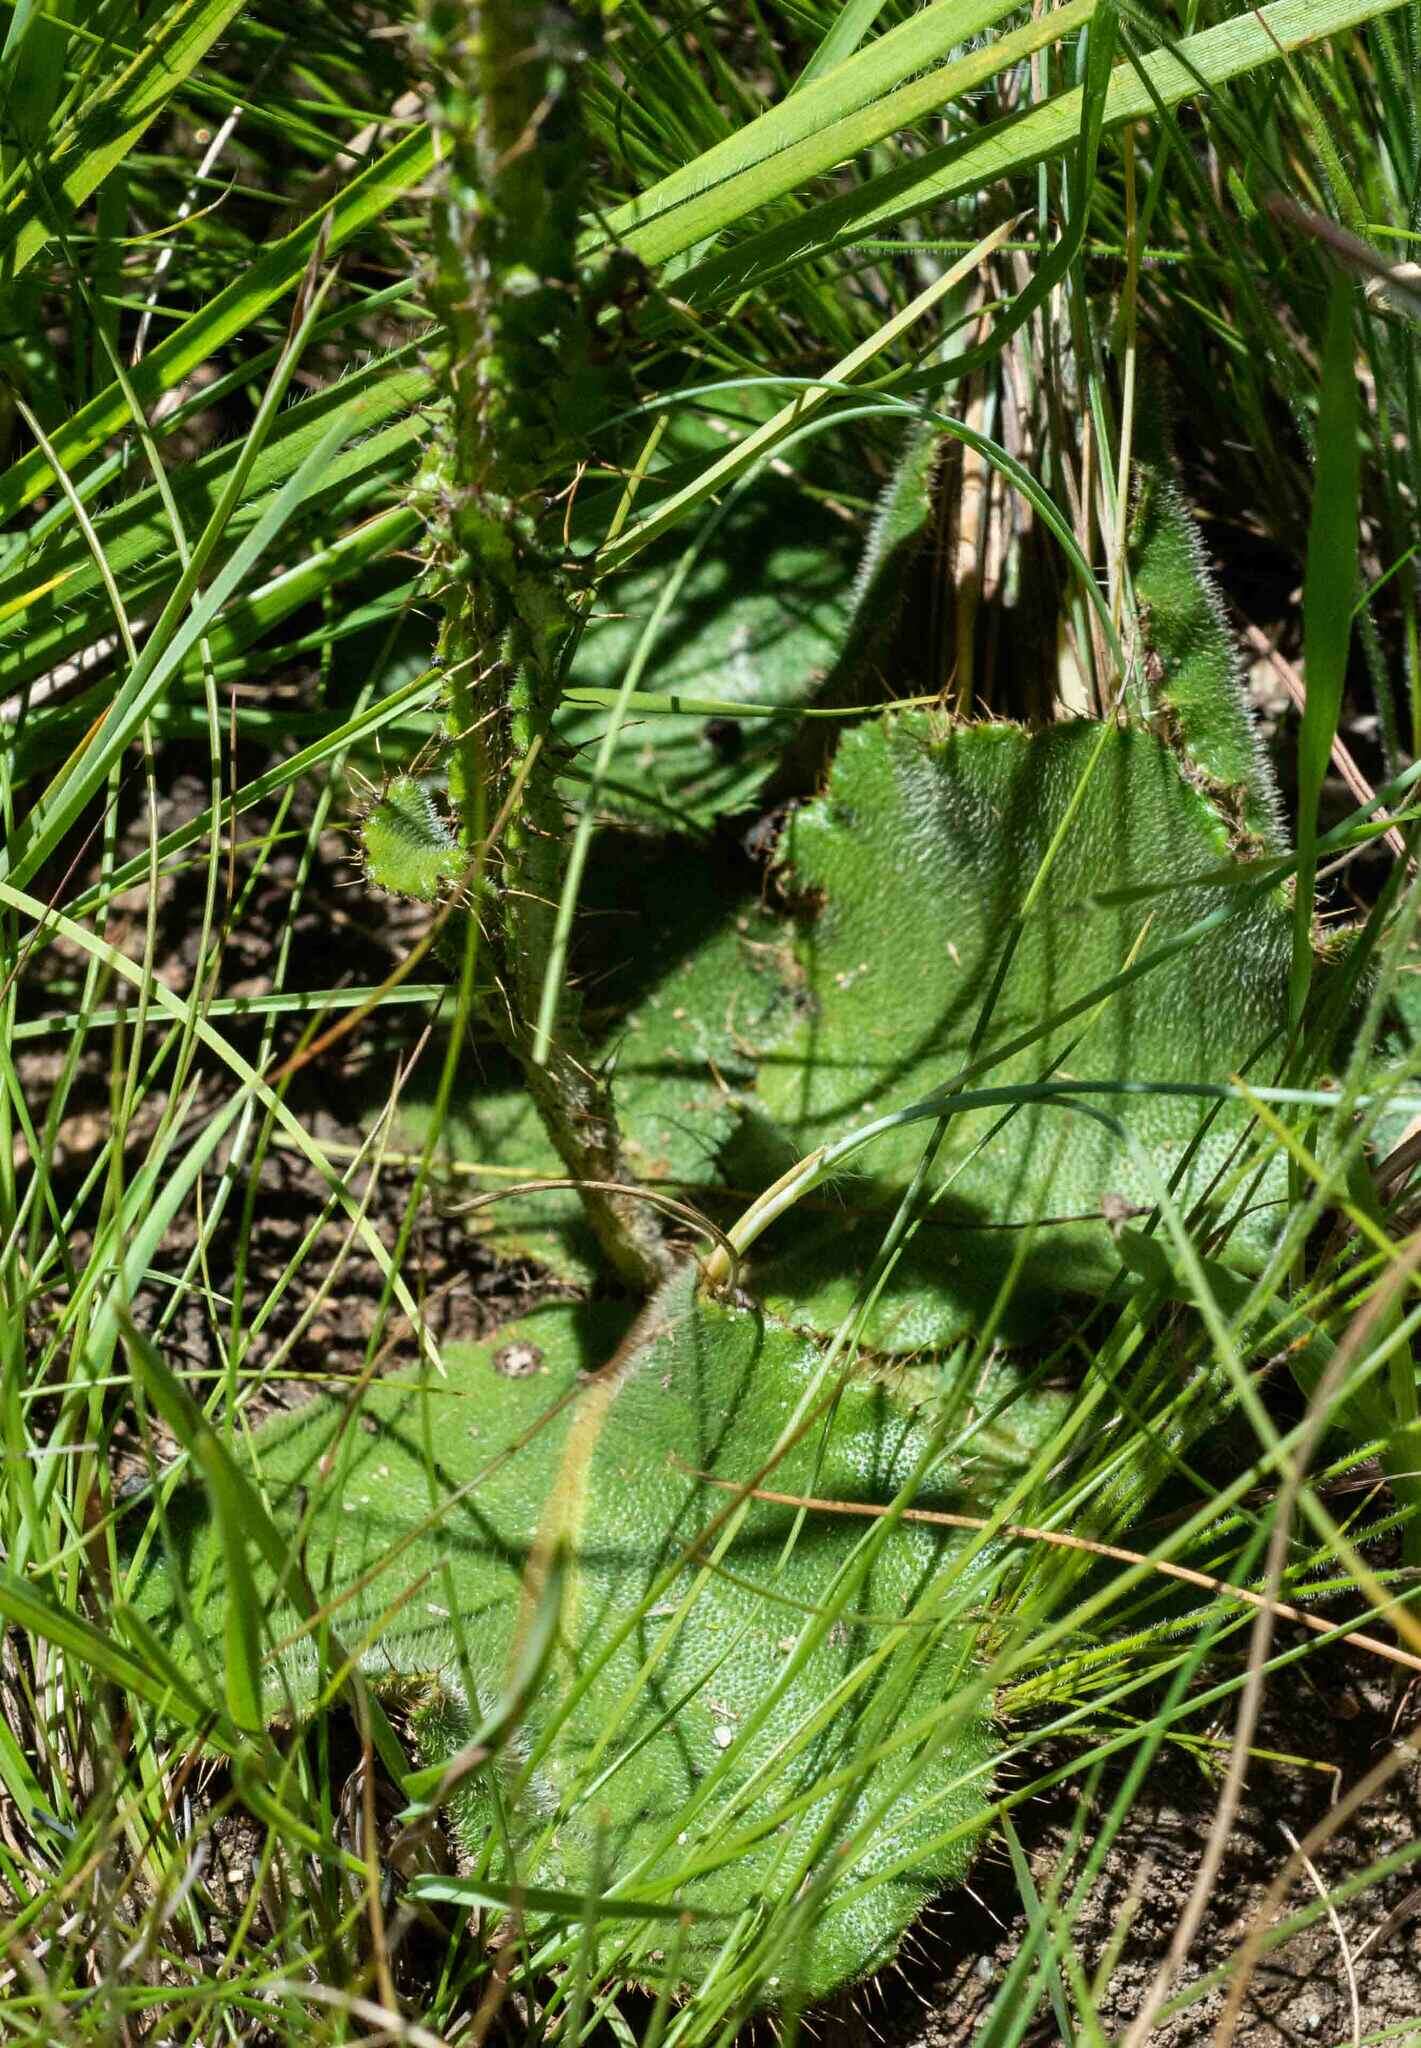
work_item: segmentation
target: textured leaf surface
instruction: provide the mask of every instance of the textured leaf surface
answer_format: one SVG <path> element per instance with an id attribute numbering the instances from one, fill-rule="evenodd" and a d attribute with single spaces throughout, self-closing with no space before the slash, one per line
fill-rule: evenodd
<path id="1" fill-rule="evenodd" d="M 1280 805 L 1272 771 L 1258 733 L 1227 616 L 1209 573 L 1199 529 L 1170 472 L 1162 448 L 1156 461 L 1142 465 L 1131 533 L 1131 564 L 1144 644 L 1144 689 L 1141 711 L 1170 730 L 1220 801 L 1229 806 L 1245 829 L 1272 851 L 1281 847 Z"/>
<path id="2" fill-rule="evenodd" d="M 377 886 L 420 901 L 434 901 L 443 886 L 456 880 L 466 865 L 448 823 L 443 819 L 427 789 L 416 779 L 407 775 L 394 778 L 362 822 L 362 841 L 369 877 Z"/>
<path id="3" fill-rule="evenodd" d="M 970 1038 L 1009 928 L 1101 736 L 1097 724 L 1058 725 L 1033 736 L 1010 726 L 948 729 L 914 713 L 844 736 L 826 795 L 794 817 L 784 847 L 794 882 L 810 905 L 798 947 L 809 998 L 791 1031 L 760 1068 L 761 1146 L 737 1168 L 765 1180 L 793 1156 L 945 1084 L 967 1063 Z M 878 1310 L 874 1340 L 905 1348 L 940 1340 L 984 1315 L 1021 1244 L 1021 1225 L 1039 1223 L 1012 1310 L 1015 1332 L 1029 1331 L 1044 1295 L 1101 1289 L 1119 1269 L 1099 1207 L 1107 1192 L 1147 1203 L 1151 1194 L 1122 1143 L 1078 1113 L 1039 1105 L 1019 1111 L 976 1159 L 968 1156 L 1002 1112 L 977 1112 L 955 1120 L 939 1163 L 938 1182 L 952 1176 Z M 1177 888 L 1123 905 L 1090 901 L 1101 893 L 1177 882 L 1218 869 L 1231 855 L 1225 822 L 1150 734 L 1112 731 L 1002 986 L 986 1048 L 1008 1041 L 1119 972 L 1143 939 L 1151 949 L 1227 901 L 1217 889 Z M 1225 1081 L 1254 1058 L 1285 1022 L 1290 917 L 1280 894 L 1255 904 L 1104 1005 L 991 1071 L 992 1083 L 1041 1079 L 1058 1059 L 1074 1078 Z M 801 1321 L 833 1326 L 845 1311 L 929 1134 L 925 1123 L 883 1137 L 817 1215 L 798 1216 L 764 1244 L 759 1280 L 768 1302 Z M 1202 1123 L 1199 1103 L 1163 1096 L 1104 1104 L 1127 1123 L 1167 1179 Z M 1178 1192 L 1187 1207 L 1228 1159 L 1245 1118 L 1232 1108 L 1216 1118 Z M 1231 1260 L 1253 1254 L 1270 1230 L 1268 1202 L 1283 1192 L 1274 1172 L 1229 1240 Z"/>
<path id="4" fill-rule="evenodd" d="M 742 1092 L 753 1083 L 757 1057 L 783 1030 L 790 964 L 785 931 L 690 842 L 645 842 L 627 833 L 606 833 L 597 841 L 585 895 L 585 926 L 600 973 L 584 984 L 587 1026 L 599 1056 L 610 1064 L 628 1160 L 642 1178 L 698 1203 L 724 1181 L 723 1152 L 740 1122 Z M 461 1185 L 486 1188 L 565 1172 L 510 1061 L 483 1048 L 469 1056 L 440 1136 L 440 1154 L 448 1166 L 493 1168 L 485 1177 L 458 1173 Z M 500 1251 L 534 1256 L 568 1279 L 589 1280 L 597 1270 L 596 1251 L 575 1194 L 545 1191 L 513 1196 L 480 1213 L 477 1226 Z M 417 1148 L 428 1135 L 434 1074 L 416 1075 L 401 1100 L 403 1141 Z"/>
<path id="5" fill-rule="evenodd" d="M 612 804 L 660 821 L 711 823 L 718 814 L 746 808 L 771 773 L 795 724 L 793 713 L 815 698 L 843 647 L 859 544 L 855 530 L 797 488 L 769 479 L 730 510 L 687 577 L 655 644 L 641 684 L 646 692 L 786 707 L 782 718 L 636 713 L 624 726 L 605 795 Z M 617 689 L 684 541 L 607 582 L 578 652 L 570 687 Z M 586 755 L 609 721 L 606 709 L 571 704 L 558 721 L 559 736 Z"/>
<path id="6" fill-rule="evenodd" d="M 557 1658 L 499 1772 L 519 1880 L 575 1893 L 595 1880 L 640 1899 L 681 1901 L 715 1916 L 692 1931 L 692 1954 L 710 1955 L 744 1912 L 771 1936 L 793 1926 L 793 1901 L 807 1878 L 832 1873 L 826 1906 L 800 1956 L 804 1988 L 817 1994 L 883 1963 L 929 1893 L 964 1874 L 989 1791 L 993 1738 L 981 1690 L 971 1691 L 975 1615 L 988 1591 L 991 1560 L 964 1565 L 963 1539 L 927 1528 L 812 1514 L 797 1529 L 791 1509 L 734 1498 L 693 1475 L 753 1481 L 817 1384 L 821 1357 L 815 1344 L 739 1306 L 697 1301 L 689 1273 L 673 1280 L 620 1347 L 608 1311 L 564 1304 L 535 1313 L 483 1345 L 454 1350 L 448 1380 L 403 1374 L 367 1389 L 362 1429 L 329 1397 L 258 1431 L 252 1449 L 274 1516 L 291 1531 L 311 1500 L 301 1556 L 344 1641 L 377 1675 L 438 1681 L 420 1722 L 428 1761 L 439 1762 L 501 1693 L 516 1651 L 533 1546 L 565 1537 L 572 1560 Z M 854 1375 L 831 1411 L 775 1463 L 770 1485 L 884 1504 L 932 1459 L 928 1419 L 885 1384 Z M 202 1494 L 190 1487 L 169 1508 L 170 1561 L 149 1558 L 136 1595 L 140 1611 L 198 1662 L 222 1636 L 223 1554 Z M 477 1875 L 510 1877 L 484 1783 L 460 1801 L 460 1829 Z M 298 1642 L 270 1673 L 270 1708 L 311 1703 L 315 1653 Z M 602 1930 L 620 1968 L 652 1976 L 648 1931 Z M 939 1463 L 917 1489 L 918 1506 L 963 1507 L 951 1467 Z M 972 1508 L 1014 1464 L 1009 1434 L 999 1466 L 973 1452 Z M 180 1575 L 198 1621 L 194 1646 L 174 1599 Z M 284 1607 L 269 1617 L 273 1641 L 295 1627 Z M 853 1766 L 840 1804 L 833 1774 Z"/>

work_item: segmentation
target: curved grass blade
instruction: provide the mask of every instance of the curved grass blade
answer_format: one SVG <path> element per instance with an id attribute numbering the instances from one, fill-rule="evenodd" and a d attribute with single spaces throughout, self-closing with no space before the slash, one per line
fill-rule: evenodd
<path id="1" fill-rule="evenodd" d="M 1087 24 L 1097 0 L 1069 0 L 995 42 L 984 43 L 880 96 L 867 97 L 875 82 L 887 75 L 920 72 L 924 63 L 976 35 L 1008 11 L 993 0 L 974 6 L 940 0 L 820 81 L 795 95 L 622 210 L 608 226 L 640 260 L 654 265 L 710 239 L 766 203 L 783 196 L 978 87 L 1006 68 Z"/>
<path id="2" fill-rule="evenodd" d="M 106 780 L 111 769 L 154 706 L 166 684 L 311 489 L 316 488 L 332 454 L 349 430 L 339 416 L 267 507 L 246 538 L 179 626 L 177 621 L 197 587 L 201 571 L 229 517 L 245 477 L 239 467 L 153 633 L 100 723 L 57 775 L 7 850 L 0 850 L 0 872 L 19 882 L 27 881 L 56 847 Z M 273 414 L 286 380 L 281 377 L 268 395 Z M 286 378 L 294 368 L 298 350 L 295 346 L 285 362 Z M 259 444 L 255 428 L 248 440 L 253 457 Z"/>
<path id="3" fill-rule="evenodd" d="M 144 404 L 179 384 L 226 343 L 249 328 L 265 310 L 300 282 L 320 241 L 329 256 L 387 213 L 395 199 L 428 174 L 433 162 L 431 133 L 421 125 L 350 183 L 331 204 L 296 227 L 148 353 L 130 374 L 131 389 Z M 129 406 L 122 388 L 114 382 L 56 429 L 51 440 L 57 456 L 71 467 L 129 424 Z M 10 466 L 0 481 L 0 522 L 5 522 L 49 488 L 55 479 L 43 454 L 33 449 Z"/>
<path id="4" fill-rule="evenodd" d="M 312 1616 L 318 1606 L 300 1565 L 299 1556 L 277 1528 L 260 1497 L 191 1395 L 134 1325 L 126 1319 L 124 1335 L 134 1374 L 178 1441 L 183 1444 L 204 1478 L 221 1538 L 224 1560 L 231 1577 L 225 1622 L 228 1657 L 227 1681 L 230 1707 L 237 1724 L 250 1731 L 264 1727 L 260 1665 L 259 1602 L 247 1544 L 254 1545 L 285 1597 Z M 375 1747 L 399 1784 L 409 1768 L 402 1747 L 379 1702 L 370 1696 L 365 1701 Z M 342 1666 L 348 1662 L 333 1634 L 328 1639 L 332 1664 Z"/>

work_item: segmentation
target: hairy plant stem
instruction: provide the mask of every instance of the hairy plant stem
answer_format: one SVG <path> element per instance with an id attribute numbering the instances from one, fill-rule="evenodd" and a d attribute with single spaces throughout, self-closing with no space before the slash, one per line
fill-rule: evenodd
<path id="1" fill-rule="evenodd" d="M 480 903 L 482 1005 L 490 1025 L 518 1060 L 540 1116 L 570 1176 L 579 1182 L 631 1183 L 607 1087 L 582 1036 L 575 1000 L 563 999 L 558 1035 L 543 1065 L 532 1061 L 533 1024 L 548 961 L 567 838 L 551 743 L 561 655 L 572 622 L 566 570 L 558 554 L 558 486 L 611 374 L 595 347 L 595 312 L 605 278 L 578 268 L 575 249 L 587 153 L 578 118 L 577 85 L 589 27 L 566 4 L 534 8 L 522 0 L 426 0 L 422 38 L 434 88 L 430 112 L 440 138 L 440 174 L 432 210 L 435 256 L 427 297 L 447 341 L 441 406 L 417 488 L 443 608 L 440 655 L 448 674 L 449 793 L 471 867 L 495 820 L 508 813 Z M 581 1197 L 599 1244 L 621 1278 L 646 1291 L 668 1270 L 668 1252 L 652 1209 L 635 1195 L 582 1186 Z"/>

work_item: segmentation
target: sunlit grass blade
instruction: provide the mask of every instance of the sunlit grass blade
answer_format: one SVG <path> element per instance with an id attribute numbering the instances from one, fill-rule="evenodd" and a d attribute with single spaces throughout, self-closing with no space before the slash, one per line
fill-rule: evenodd
<path id="1" fill-rule="evenodd" d="M 598 555 L 599 566 L 609 571 L 621 566 L 756 463 L 767 459 L 787 436 L 798 431 L 840 388 L 849 388 L 870 363 L 906 335 L 937 306 L 951 290 L 976 271 L 1010 234 L 1012 222 L 1005 222 L 986 235 L 870 337 L 824 373 L 813 389 L 800 393 L 764 424 L 745 436 L 686 487 L 665 499 L 646 517 L 607 543 Z"/>
<path id="2" fill-rule="evenodd" d="M 260 1556 L 287 1600 L 313 1614 L 316 1605 L 299 1557 L 279 1531 L 260 1496 L 206 1416 L 182 1384 L 129 1319 L 124 1334 L 135 1376 L 179 1443 L 191 1456 L 209 1489 L 222 1539 L 224 1559 L 232 1578 L 226 1626 L 228 1695 L 236 1724 L 249 1730 L 264 1727 L 259 1606 L 248 1546 Z M 366 1701 L 377 1748 L 399 1783 L 407 1768 L 401 1745 L 377 1701 Z M 336 1667 L 349 1665 L 334 1636 L 329 1638 Z"/>
<path id="3" fill-rule="evenodd" d="M 792 90 L 801 91 L 816 78 L 832 70 L 853 54 L 871 31 L 875 22 L 884 11 L 887 0 L 844 0 L 823 38 L 800 72 Z"/>
<path id="4" fill-rule="evenodd" d="M 1087 24 L 1097 0 L 1068 0 L 999 40 L 986 42 L 879 97 L 869 97 L 880 77 L 906 74 L 971 37 L 1009 10 L 992 0 L 969 6 L 961 0 L 939 0 L 921 13 L 702 158 L 688 172 L 671 177 L 608 225 L 646 263 L 657 263 L 708 240 L 769 201 L 785 195 L 892 134 L 970 92 L 1001 71 Z"/>
<path id="5" fill-rule="evenodd" d="M 276 415 L 264 447 L 255 453 L 247 440 L 174 473 L 169 487 L 179 514 L 195 525 L 226 496 L 230 479 L 241 474 L 240 490 L 223 527 L 223 545 L 230 547 L 250 531 L 268 496 L 288 480 L 318 441 L 327 443 L 319 510 L 323 519 L 352 515 L 379 489 L 403 483 L 414 465 L 423 430 L 416 411 L 428 395 L 428 379 L 421 370 L 392 360 Z M 0 579 L 0 634 L 6 691 L 18 689 L 102 636 L 109 624 L 95 600 L 100 578 L 80 540 L 64 538 Z M 161 493 L 152 486 L 97 518 L 96 529 L 106 561 L 147 617 L 164 605 L 181 574 Z M 313 564 L 287 571 L 292 602 L 301 602 L 322 584 Z M 384 530 L 407 532 L 413 516 L 401 507 Z M 40 610 L 40 600 L 51 590 L 62 589 L 62 598 Z M 336 442 L 328 439 L 341 417 L 346 429 Z M 281 616 L 268 599 L 267 619 Z M 256 624 L 243 612 L 243 631 Z M 13 615 L 17 625 L 7 633 L 6 620 Z M 209 641 L 218 656 L 218 635 Z"/>
<path id="6" fill-rule="evenodd" d="M 191 1691 L 176 1696 L 167 1675 L 153 1672 L 132 1652 L 75 1613 L 42 1596 L 35 1588 L 5 1565 L 0 1565 L 0 1613 L 10 1625 L 57 1647 L 86 1670 L 148 1702 L 172 1712 L 181 1703 L 196 1724 L 209 1719 L 201 1697 Z M 213 1739 L 221 1740 L 220 1730 L 213 1730 Z"/>
<path id="7" fill-rule="evenodd" d="M 586 1920 L 591 1902 L 598 1919 L 679 1923 L 684 1918 L 703 1921 L 714 1916 L 669 1903 L 632 1899 L 604 1893 L 589 1902 L 587 1895 L 535 1886 L 524 1887 L 478 1878 L 424 1876 L 416 1878 L 410 1888 L 413 1898 L 472 1907 L 521 1908 L 574 1926 Z"/>
<path id="8" fill-rule="evenodd" d="M 1057 156 L 1070 147 L 1080 129 L 1082 90 L 1078 86 L 990 125 L 985 132 L 954 141 L 868 180 L 842 197 L 826 200 L 789 223 L 768 228 L 729 249 L 702 257 L 677 281 L 677 293 L 698 306 L 707 306 L 730 294 L 758 289 L 791 268 L 959 197 Z M 1338 33 L 1389 11 L 1400 0 L 1273 0 L 1270 4 L 1182 38 L 1176 50 L 1156 50 L 1143 59 L 1148 86 L 1127 65 L 1115 69 L 1106 98 L 1103 121 L 1106 131 L 1153 115 L 1156 100 L 1173 107 L 1319 37 Z"/>
<path id="9" fill-rule="evenodd" d="M 289 1572 L 294 1562 L 272 1527 L 264 1506 L 205 1417 L 130 1318 L 123 1319 L 123 1341 L 137 1382 L 201 1473 L 211 1499 L 231 1591 L 224 1619 L 225 1654 L 223 1665 L 229 1711 L 236 1726 L 255 1735 L 264 1729 L 261 1624 L 262 1610 L 248 1552 L 249 1542 L 258 1546 L 278 1575 Z"/>
<path id="10" fill-rule="evenodd" d="M 155 24 L 147 25 L 136 56 L 81 109 L 74 128 L 51 163 L 0 213 L 0 263 L 8 280 L 16 277 L 54 234 L 58 209 L 78 207 L 122 160 L 240 11 L 241 0 L 183 0 Z"/>
<path id="11" fill-rule="evenodd" d="M 248 266 L 155 346 L 131 372 L 130 382 L 138 400 L 146 404 L 178 385 L 299 283 L 319 243 L 331 255 L 384 216 L 395 200 L 429 172 L 433 148 L 427 129 L 417 128 L 345 185 L 326 210 L 305 220 Z M 67 419 L 51 437 L 57 456 L 72 467 L 128 424 L 128 402 L 115 382 Z M 14 462 L 0 479 L 0 522 L 5 522 L 53 484 L 45 458 L 34 449 Z"/>
<path id="12" fill-rule="evenodd" d="M 248 473 L 295 368 L 314 313 L 313 308 L 277 369 L 242 454 L 159 620 L 104 715 L 49 786 L 9 848 L 0 850 L 0 873 L 22 882 L 35 873 L 105 782 L 113 763 L 132 739 L 168 681 L 310 490 L 316 488 L 334 451 L 346 435 L 346 423 L 337 416 L 280 490 L 273 495 L 243 542 L 188 610 L 204 569 L 239 500 Z"/>

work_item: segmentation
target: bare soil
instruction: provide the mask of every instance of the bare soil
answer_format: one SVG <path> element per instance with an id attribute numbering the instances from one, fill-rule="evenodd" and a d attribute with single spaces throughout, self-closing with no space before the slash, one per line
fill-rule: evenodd
<path id="1" fill-rule="evenodd" d="M 1412 1687 L 1394 1694 L 1350 1653 L 1335 1651 L 1273 1685 L 1254 1748 L 1287 1761 L 1257 1762 L 1178 1988 L 1200 1981 L 1234 1957 L 1292 1851 L 1380 1761 L 1421 1721 L 1421 1699 Z M 1251 1978 L 1233 2038 L 1235 2048 L 1286 2048 L 1370 2040 L 1390 2028 L 1388 2039 L 1414 2048 L 1421 2039 L 1420 1885 L 1415 1864 L 1367 1887 L 1265 1958 Z M 1217 1776 L 1176 1750 L 1158 1761 L 1077 1917 L 1071 1939 L 1088 1983 L 1114 1944 L 1119 1952 L 1099 1997 L 1099 2016 L 1113 2041 L 1136 2019 L 1170 1947 L 1195 1882 L 1218 1805 Z M 891 2048 L 967 2048 L 1028 1934 L 1017 1884 L 1003 1849 L 992 1848 L 978 1862 L 968 1893 L 927 1926 L 902 1983 L 885 1992 L 886 2010 L 874 2023 Z M 1421 1771 L 1413 1760 L 1309 1858 L 1287 1890 L 1285 1916 L 1316 1901 L 1318 1884 L 1331 1888 L 1417 1840 L 1421 1822 Z M 1076 1811 L 1065 1790 L 1021 1823 L 1037 1893 L 1048 1894 Z M 1201 2048 L 1214 2041 L 1225 1994 L 1214 1990 L 1148 2034 L 1151 2048 Z M 1055 2020 L 1038 2022 L 1023 2038 L 1023 2048 L 1049 2048 L 1064 2037 Z M 1115 1786 L 1109 1779 L 1099 1788 L 1093 1811 L 1104 1814 Z M 1232 1724 L 1226 1717 L 1211 1731 L 1228 1740 Z"/>

